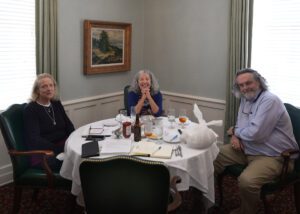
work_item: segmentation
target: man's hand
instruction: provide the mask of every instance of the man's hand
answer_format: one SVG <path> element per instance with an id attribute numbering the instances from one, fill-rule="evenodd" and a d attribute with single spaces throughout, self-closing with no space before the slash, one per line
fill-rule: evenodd
<path id="1" fill-rule="evenodd" d="M 231 140 L 231 144 L 232 148 L 236 150 L 243 151 L 244 149 L 243 144 L 241 142 L 239 138 L 238 138 L 234 135 L 232 135 Z"/>
<path id="2" fill-rule="evenodd" d="M 227 130 L 227 135 L 230 136 L 234 135 L 234 127 L 233 126 L 231 127 Z"/>

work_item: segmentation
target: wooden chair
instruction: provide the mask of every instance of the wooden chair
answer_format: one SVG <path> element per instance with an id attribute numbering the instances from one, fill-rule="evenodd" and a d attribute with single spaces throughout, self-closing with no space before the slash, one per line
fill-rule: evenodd
<path id="1" fill-rule="evenodd" d="M 19 210 L 21 201 L 22 189 L 24 187 L 34 188 L 36 190 L 40 188 L 49 188 L 53 189 L 56 188 L 71 189 L 71 181 L 64 179 L 60 176 L 58 171 L 56 172 L 52 171 L 48 165 L 47 161 L 47 157 L 54 155 L 53 151 L 49 150 L 28 150 L 24 142 L 23 130 L 23 111 L 26 105 L 25 103 L 23 104 L 15 104 L 11 106 L 6 110 L 0 114 L 0 125 L 3 137 L 10 156 L 13 168 L 14 197 L 14 204 L 12 212 L 16 214 Z M 43 162 L 44 170 L 30 168 L 30 155 L 41 155 L 43 158 Z M 35 190 L 34 197 L 38 193 Z"/>
<path id="2" fill-rule="evenodd" d="M 169 211 L 175 210 L 181 203 L 181 197 L 176 188 L 176 183 L 180 181 L 179 177 L 175 177 L 170 180 L 170 175 L 168 169 L 163 163 L 145 160 L 129 156 L 116 156 L 111 158 L 99 159 L 87 159 L 82 162 L 80 166 L 80 173 L 81 183 L 85 204 L 86 212 L 89 214 L 99 213 L 104 214 L 128 214 L 126 213 L 135 214 L 165 214 Z"/>

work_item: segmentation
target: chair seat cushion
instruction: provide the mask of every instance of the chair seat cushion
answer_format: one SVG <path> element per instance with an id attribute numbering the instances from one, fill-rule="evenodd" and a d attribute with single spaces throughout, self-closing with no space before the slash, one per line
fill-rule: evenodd
<path id="1" fill-rule="evenodd" d="M 16 185 L 27 186 L 48 187 L 48 180 L 44 170 L 38 169 L 28 169 L 20 176 L 16 178 L 15 179 L 14 181 Z M 54 177 L 54 186 L 57 187 L 68 189 L 71 189 L 71 181 L 63 178 L 63 177 L 60 176 L 58 172 L 55 172 L 53 173 Z"/>
<path id="2" fill-rule="evenodd" d="M 284 181 L 285 182 L 280 182 L 279 178 L 278 178 L 271 182 L 264 185 L 263 186 L 261 190 L 262 194 L 266 194 L 265 195 L 269 194 L 274 193 L 274 192 L 279 190 L 286 186 L 286 185 L 294 183 L 296 180 L 300 180 L 300 176 L 299 173 L 293 172 L 291 173 L 289 173 Z"/>

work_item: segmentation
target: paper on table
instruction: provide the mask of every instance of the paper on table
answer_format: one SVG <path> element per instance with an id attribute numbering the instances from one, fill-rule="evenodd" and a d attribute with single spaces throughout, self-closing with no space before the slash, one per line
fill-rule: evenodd
<path id="1" fill-rule="evenodd" d="M 157 144 L 153 142 L 142 141 L 133 147 L 133 148 L 130 154 L 131 155 L 143 155 L 156 158 L 163 158 L 170 159 L 172 154 L 172 149 L 174 148 L 170 145 L 157 145 Z"/>
<path id="2" fill-rule="evenodd" d="M 103 133 L 104 129 L 103 125 L 101 124 L 92 124 L 89 128 L 89 133 L 87 134 L 92 135 L 101 135 Z"/>
<path id="3" fill-rule="evenodd" d="M 131 148 L 131 141 L 126 139 L 119 141 L 121 140 L 117 140 L 111 139 L 110 140 L 102 143 L 102 146 L 100 154 L 127 154 L 130 152 Z"/>

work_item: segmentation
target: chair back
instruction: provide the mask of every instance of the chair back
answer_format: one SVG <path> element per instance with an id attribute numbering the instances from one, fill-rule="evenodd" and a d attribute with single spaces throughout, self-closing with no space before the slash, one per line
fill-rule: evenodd
<path id="1" fill-rule="evenodd" d="M 116 156 L 111 158 L 101 159 L 87 159 L 82 162 L 80 166 L 80 172 L 81 184 L 87 213 L 90 214 L 96 213 L 109 214 L 113 213 L 116 214 L 126 213 L 135 214 L 167 214 L 170 182 L 170 175 L 168 170 L 164 163 L 144 160 L 129 156 Z"/>
<path id="2" fill-rule="evenodd" d="M 293 129 L 293 131 L 294 135 L 300 149 L 300 109 L 290 104 L 286 103 L 284 104 L 290 117 L 292 123 Z M 296 171 L 300 171 L 300 155 L 295 162 L 295 166 L 294 168 Z"/>
<path id="3" fill-rule="evenodd" d="M 24 141 L 24 136 L 23 129 L 24 131 L 23 115 L 24 108 L 28 104 L 24 103 L 25 104 L 15 104 L 11 106 L 0 114 L 0 125 L 5 144 L 8 150 L 8 151 L 13 150 L 27 150 L 27 147 Z M 29 158 L 26 156 L 16 156 L 10 155 L 13 167 L 14 174 L 14 178 L 18 177 L 21 174 L 28 168 L 29 164 Z"/>
<path id="4" fill-rule="evenodd" d="M 127 115 L 129 116 L 130 114 L 130 110 L 128 102 L 128 96 L 130 85 L 126 85 L 124 88 L 124 107 L 127 111 Z"/>

